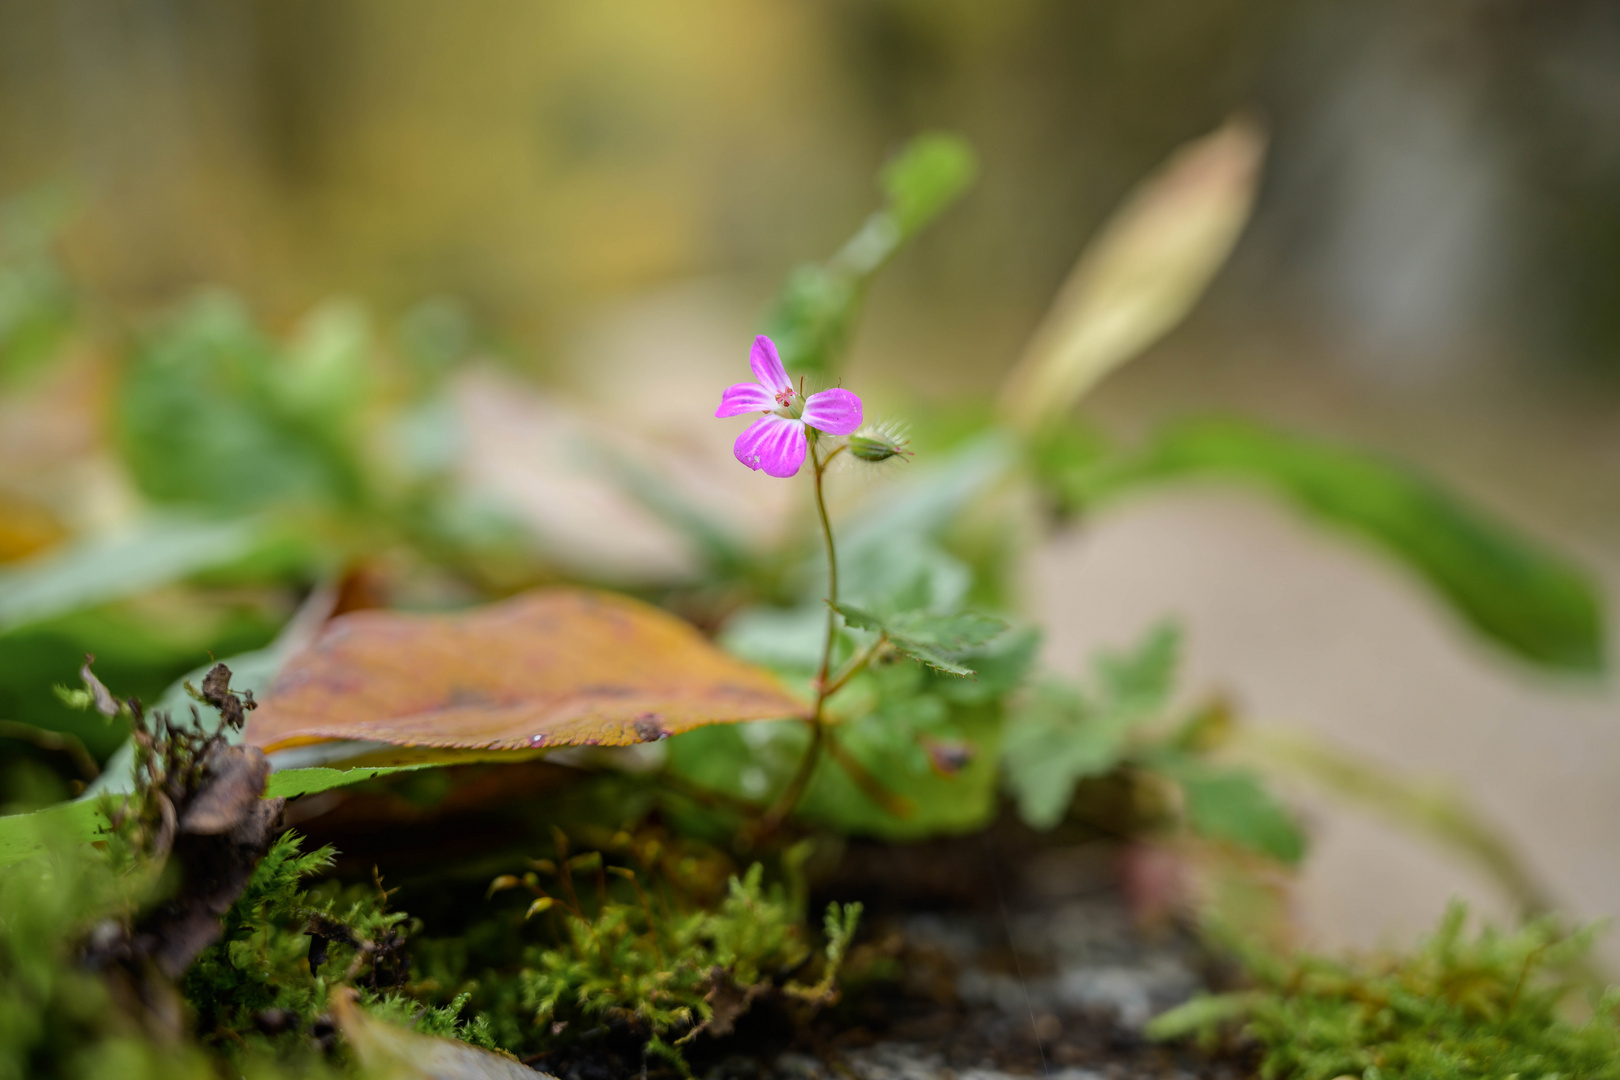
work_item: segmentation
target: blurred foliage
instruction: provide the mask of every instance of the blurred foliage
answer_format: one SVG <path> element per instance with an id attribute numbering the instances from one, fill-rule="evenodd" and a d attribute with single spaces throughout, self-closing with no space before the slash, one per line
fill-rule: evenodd
<path id="1" fill-rule="evenodd" d="M 1487 927 L 1471 938 L 1466 932 L 1467 909 L 1453 903 L 1436 932 L 1408 955 L 1337 960 L 1306 954 L 1284 959 L 1233 943 L 1257 989 L 1197 998 L 1152 1020 L 1147 1034 L 1163 1040 L 1196 1035 L 1207 1042 L 1234 1030 L 1261 1048 L 1260 1075 L 1267 1080 L 1333 1080 L 1338 1077 L 1391 1078 L 1579 1077 L 1603 1080 L 1620 1076 L 1620 987 L 1593 1002 L 1588 1020 L 1569 1021 L 1563 1006 L 1579 986 L 1568 978 L 1568 969 L 1590 949 L 1592 932 L 1566 934 L 1551 920 L 1536 921 L 1509 935 Z"/>
<path id="2" fill-rule="evenodd" d="M 1063 418 L 1083 395 L 1117 367 L 1135 357 L 1187 317 L 1227 259 L 1248 221 L 1258 185 L 1265 139 L 1252 119 L 1233 119 L 1216 132 L 1182 147 L 1165 165 L 1138 185 L 1081 255 L 1002 390 L 1001 411 L 1005 420 L 1021 429 L 1035 429 Z"/>
<path id="3" fill-rule="evenodd" d="M 1416 573 L 1479 632 L 1528 661 L 1556 669 L 1589 674 L 1601 671 L 1606 661 L 1605 623 L 1597 588 L 1591 577 L 1561 557 L 1494 521 L 1415 471 L 1357 450 L 1236 421 L 1202 421 L 1155 433 L 1142 447 L 1101 458 L 1059 441 L 1044 458 L 1044 473 L 1062 507 L 1089 510 L 1155 485 L 1187 479 L 1230 480 L 1281 496 L 1324 525 L 1363 538 Z"/>
<path id="4" fill-rule="evenodd" d="M 102 855 L 75 836 L 44 836 L 38 841 L 48 857 L 0 870 L 0 1076 L 8 1080 L 64 1080 L 87 1076 L 168 1077 L 209 1080 L 217 1075 L 207 1057 L 195 1048 L 160 1044 L 119 1006 L 105 981 L 74 963 L 74 952 L 88 925 L 120 906 L 119 884 Z"/>
<path id="5" fill-rule="evenodd" d="M 782 290 L 763 331 L 775 341 L 788 373 L 808 375 L 823 383 L 835 380 L 869 284 L 896 252 L 964 193 L 974 181 L 978 163 L 971 147 L 957 135 L 923 134 L 912 139 L 882 170 L 879 178 L 885 197 L 884 207 L 873 213 L 833 257 L 824 263 L 804 264 L 794 270 Z"/>
<path id="6" fill-rule="evenodd" d="M 139 343 L 126 370 L 118 401 L 118 424 L 124 458 L 141 492 L 157 503 L 178 503 L 235 513 L 276 505 L 359 505 L 368 493 L 356 459 L 359 425 L 375 389 L 368 384 L 371 343 L 363 315 L 349 307 L 327 307 L 314 312 L 289 347 L 282 350 L 263 337 L 238 299 L 218 293 L 197 297 L 160 330 Z"/>
<path id="7" fill-rule="evenodd" d="M 905 610 L 882 616 L 865 611 L 852 605 L 845 604 L 836 607 L 848 628 L 878 632 L 881 644 L 891 647 L 896 652 L 943 673 L 967 677 L 976 673 L 959 661 L 957 657 L 985 646 L 1007 628 L 1007 623 L 992 617 L 970 612 L 948 615 L 935 615 L 925 611 Z"/>
<path id="8" fill-rule="evenodd" d="M 1305 837 L 1293 818 L 1254 772 L 1219 762 L 1212 754 L 1224 742 L 1231 720 L 1219 703 L 1199 709 L 1177 724 L 1167 724 L 1179 648 L 1179 633 L 1167 623 L 1154 629 L 1127 655 L 1097 657 L 1091 686 L 1078 686 L 1050 679 L 1038 684 L 1008 719 L 1002 754 L 1007 786 L 1025 822 L 1038 829 L 1051 829 L 1071 814 L 1081 782 L 1112 778 L 1170 786 L 1178 796 L 1171 822 L 1207 839 L 1229 844 L 1287 864 L 1299 863 L 1305 852 Z M 1127 822 L 1127 828 L 1141 828 L 1147 821 Z"/>

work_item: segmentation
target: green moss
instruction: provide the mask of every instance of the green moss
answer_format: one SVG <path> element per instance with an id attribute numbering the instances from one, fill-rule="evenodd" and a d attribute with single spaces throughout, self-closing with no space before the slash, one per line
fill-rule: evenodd
<path id="1" fill-rule="evenodd" d="M 278 839 L 256 869 L 251 883 L 224 918 L 224 935 L 195 961 L 183 979 L 184 996 L 195 1011 L 198 1036 L 235 1062 L 254 1053 L 305 1065 L 318 1045 L 312 1037 L 326 1022 L 328 994 L 332 986 L 345 982 L 358 988 L 361 1004 L 386 1019 L 423 1033 L 461 1039 L 489 1049 L 494 1045 L 487 1021 L 474 1016 L 462 1021 L 467 995 L 436 1008 L 410 995 L 408 941 L 421 927 L 404 912 L 391 911 L 382 885 L 342 885 L 333 881 L 305 890 L 305 880 L 330 868 L 335 852 L 328 846 L 304 853 L 300 836 L 289 832 Z"/>
<path id="2" fill-rule="evenodd" d="M 780 880 L 768 884 L 761 863 L 729 879 L 715 900 L 706 893 L 718 858 L 684 853 L 645 858 L 640 871 L 608 864 L 599 850 L 570 857 L 564 840 L 556 860 L 534 860 L 538 873 L 498 877 L 490 892 L 527 892 L 532 898 L 525 912 L 511 907 L 472 926 L 460 940 L 426 943 L 420 951 L 429 982 L 466 988 L 502 1048 L 527 1056 L 564 1051 L 609 1035 L 679 1064 L 679 1046 L 704 1031 L 720 1036 L 759 999 L 771 996 L 796 1008 L 814 1009 L 836 999 L 836 976 L 859 917 L 860 905 L 830 905 L 825 921 L 825 947 L 818 956 L 805 920 L 804 890 L 796 868 L 806 851 L 789 853 Z M 469 955 L 503 955 L 517 954 L 517 964 L 487 966 L 469 982 Z M 623 836 L 619 857 L 639 844 Z"/>
<path id="3" fill-rule="evenodd" d="M 1564 975 L 1590 946 L 1590 932 L 1566 936 L 1550 921 L 1537 921 L 1510 935 L 1487 928 L 1472 938 L 1465 933 L 1466 910 L 1454 903 L 1436 932 L 1409 955 L 1344 961 L 1304 955 L 1285 961 L 1251 951 L 1243 957 L 1259 988 L 1250 992 L 1199 998 L 1154 1020 L 1148 1034 L 1161 1039 L 1196 1035 L 1207 1042 L 1234 1031 L 1260 1047 L 1260 1075 L 1268 1080 L 1329 1080 L 1346 1075 L 1381 1080 L 1403 1077 L 1443 1080 L 1501 1077 L 1620 1079 L 1620 992 L 1612 990 L 1595 1001 L 1588 1019 L 1575 1023 L 1563 1010 L 1576 988 Z"/>

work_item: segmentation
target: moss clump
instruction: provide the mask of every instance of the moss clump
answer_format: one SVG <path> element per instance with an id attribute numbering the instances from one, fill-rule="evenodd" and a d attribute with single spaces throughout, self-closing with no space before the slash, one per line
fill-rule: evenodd
<path id="1" fill-rule="evenodd" d="M 530 944 L 516 945 L 518 963 L 484 969 L 475 982 L 466 980 L 464 962 L 452 962 L 446 943 L 424 943 L 431 982 L 473 990 L 473 1003 L 489 1020 L 499 1045 L 529 1056 L 569 1055 L 601 1039 L 679 1063 L 679 1047 L 702 1033 L 721 1036 L 758 1000 L 769 999 L 810 1010 L 836 1000 L 836 976 L 859 919 L 860 905 L 829 905 L 824 921 L 826 947 L 818 959 L 806 924 L 804 891 L 797 867 L 806 849 L 783 858 L 784 880 L 768 884 L 761 863 L 731 877 L 718 897 L 696 900 L 681 889 L 684 878 L 666 876 L 661 862 L 693 867 L 694 858 L 663 859 L 648 854 L 661 845 L 625 837 L 621 846 L 643 866 L 641 871 L 608 864 L 600 850 L 569 857 L 566 839 L 559 836 L 558 858 L 531 862 L 541 872 L 497 877 L 490 892 L 525 889 L 534 896 L 526 911 L 508 907 Z M 594 887 L 575 888 L 575 875 L 594 880 Z M 508 949 L 522 938 L 505 938 Z"/>
<path id="2" fill-rule="evenodd" d="M 1329 1080 L 1346 1075 L 1378 1080 L 1406 1077 L 1441 1080 L 1500 1077 L 1620 1079 L 1620 993 L 1613 989 L 1596 1000 L 1588 1020 L 1573 1023 L 1562 1009 L 1577 987 L 1563 976 L 1590 947 L 1590 931 L 1568 936 L 1550 921 L 1537 921 L 1510 935 L 1487 928 L 1472 938 L 1465 933 L 1466 909 L 1454 903 L 1437 931 L 1409 955 L 1378 959 L 1336 960 L 1305 954 L 1285 961 L 1249 951 L 1242 956 L 1259 987 L 1251 992 L 1201 997 L 1154 1020 L 1148 1034 L 1165 1039 L 1195 1035 L 1208 1042 L 1234 1032 L 1258 1047 L 1265 1080 Z"/>
<path id="3" fill-rule="evenodd" d="M 488 1049 L 495 1047 L 486 1022 L 477 1017 L 461 1020 L 465 996 L 435 1009 L 410 997 L 407 941 L 420 928 L 405 912 L 391 911 L 384 888 L 328 882 L 306 891 L 305 880 L 330 868 L 335 852 L 328 846 L 304 853 L 300 836 L 290 832 L 279 837 L 256 869 L 251 883 L 224 918 L 224 934 L 187 970 L 181 989 L 195 1013 L 198 1036 L 235 1060 L 245 1048 L 287 1060 L 305 1060 L 330 1038 L 331 1023 L 326 1014 L 330 989 L 339 984 L 356 986 L 360 1003 L 376 1014 L 422 1033 L 457 1038 Z"/>

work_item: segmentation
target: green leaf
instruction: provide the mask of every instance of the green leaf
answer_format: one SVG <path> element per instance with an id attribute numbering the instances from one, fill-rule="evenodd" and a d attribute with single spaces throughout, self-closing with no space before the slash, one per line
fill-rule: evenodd
<path id="1" fill-rule="evenodd" d="M 1009 789 L 1017 802 L 1021 818 L 1034 829 L 1050 829 L 1059 823 L 1066 814 L 1080 780 L 1109 773 L 1123 759 L 1135 718 L 1129 713 L 1096 714 L 1081 697 L 1067 687 L 1051 684 L 1041 687 L 1030 701 L 1010 719 L 1003 743 L 1003 760 Z"/>
<path id="2" fill-rule="evenodd" d="M 801 804 L 799 816 L 839 833 L 902 841 L 944 834 L 961 834 L 985 827 L 995 815 L 1000 706 L 951 708 L 935 694 L 922 693 L 910 698 L 886 702 L 880 710 L 835 731 L 842 752 L 858 761 L 887 791 L 908 803 L 911 811 L 903 816 L 890 812 L 869 796 L 838 762 L 825 756 Z M 971 758 L 959 769 L 945 774 L 934 768 L 921 741 L 931 735 L 952 739 L 972 748 Z"/>
<path id="3" fill-rule="evenodd" d="M 289 769 L 272 773 L 266 785 L 265 797 L 290 797 L 316 793 L 403 772 L 440 767 L 437 763 L 426 763 L 398 766 L 360 767 L 344 769 L 324 767 L 316 767 Z"/>
<path id="4" fill-rule="evenodd" d="M 1227 842 L 1291 865 L 1299 863 L 1305 852 L 1306 841 L 1290 813 L 1275 799 L 1257 776 L 1244 770 L 1219 768 L 1190 758 L 1175 757 L 1156 760 L 1153 767 L 1176 780 L 1184 792 L 1188 825 L 1196 832 L 1211 839 Z"/>
<path id="5" fill-rule="evenodd" d="M 62 803 L 33 812 L 0 816 L 0 868 L 46 850 L 48 836 L 67 837 L 87 843 L 93 841 L 106 823 L 99 810 L 99 798 L 87 795 L 76 800 Z M 396 773 L 439 767 L 435 762 L 400 766 L 341 769 L 317 767 L 272 772 L 267 784 L 266 797 L 292 797 L 359 783 Z"/>
<path id="6" fill-rule="evenodd" d="M 957 704 L 988 704 L 1015 690 L 1023 684 L 1034 665 L 1041 641 L 1041 632 L 1035 627 L 1022 627 L 998 637 L 984 647 L 969 651 L 964 658 L 971 661 L 977 676 L 974 680 L 954 679 L 940 679 L 935 691 L 944 699 Z"/>
<path id="7" fill-rule="evenodd" d="M 1002 708 L 1000 693 L 978 695 L 988 681 L 1016 682 L 1032 660 L 1035 634 L 1006 634 L 972 656 L 985 667 L 981 682 L 964 681 L 914 664 L 887 664 L 859 675 L 837 699 L 838 722 L 832 732 L 840 752 L 825 756 L 799 806 L 797 816 L 839 833 L 907 840 L 980 828 L 994 816 Z M 670 772 L 699 787 L 764 804 L 780 793 L 802 761 L 810 738 L 806 725 L 794 721 L 708 726 L 674 737 L 666 743 Z M 892 800 L 885 806 L 850 775 L 841 761 L 852 758 L 889 793 L 908 804 L 908 813 L 897 813 Z M 933 752 L 945 748 L 964 752 L 961 758 L 942 762 Z"/>
<path id="8" fill-rule="evenodd" d="M 1018 803 L 1021 818 L 1033 828 L 1048 829 L 1062 821 L 1080 780 L 1110 773 L 1128 754 L 1131 738 L 1139 725 L 1160 715 L 1168 704 L 1179 650 L 1179 631 L 1169 623 L 1153 627 L 1132 651 L 1122 656 L 1103 655 L 1095 661 L 1092 692 L 1054 681 L 1040 687 L 1010 720 L 1004 738 L 1003 761 L 1008 787 Z"/>
<path id="9" fill-rule="evenodd" d="M 262 523 L 249 520 L 219 521 L 178 514 L 152 514 L 112 534 L 88 538 L 0 571 L 0 632 L 95 605 L 121 599 L 248 556 L 261 544 Z"/>
<path id="10" fill-rule="evenodd" d="M 1164 432 L 1143 450 L 1100 469 L 1068 477 L 1070 492 L 1088 503 L 1119 496 L 1151 484 L 1193 477 L 1216 477 L 1257 484 L 1291 500 L 1321 522 L 1363 538 L 1418 572 L 1477 631 L 1529 661 L 1570 671 L 1596 674 L 1605 668 L 1605 622 L 1598 591 L 1589 575 L 1558 555 L 1513 532 L 1414 471 L 1358 451 L 1241 422 L 1196 423 Z"/>
<path id="11" fill-rule="evenodd" d="M 972 183 L 977 168 L 971 147 L 958 136 L 934 133 L 914 137 L 884 168 L 879 178 L 887 200 L 827 263 L 802 265 L 792 272 L 767 321 L 765 332 L 774 340 L 787 370 L 825 376 L 835 374 L 867 288 L 876 274 L 898 250 L 958 198 Z"/>
<path id="12" fill-rule="evenodd" d="M 851 627 L 887 634 L 890 642 L 898 651 L 938 670 L 961 676 L 973 676 L 975 671 L 956 661 L 959 654 L 986 644 L 1008 628 L 1005 621 L 977 613 L 938 615 L 915 611 L 879 616 L 860 608 L 845 604 L 834 606 Z"/>
<path id="13" fill-rule="evenodd" d="M 79 800 L 55 805 L 34 812 L 0 816 L 0 868 L 44 852 L 54 838 L 73 837 L 89 843 L 106 823 L 94 800 Z"/>
<path id="14" fill-rule="evenodd" d="M 262 698 L 293 649 L 293 643 L 285 635 L 264 648 L 231 656 L 222 661 L 232 672 L 231 686 L 238 692 L 251 692 Z M 100 776 L 87 788 L 84 797 L 89 798 L 105 793 L 126 794 L 134 789 L 134 760 L 132 745 L 127 740 L 104 765 Z M 212 661 L 175 680 L 147 709 L 150 715 L 164 710 L 174 717 L 186 717 L 195 707 L 194 700 L 185 688 L 187 682 L 197 686 L 214 665 Z M 211 733 L 219 726 L 219 714 L 211 709 L 196 709 L 196 722 L 201 729 Z M 234 733 L 237 740 L 241 733 Z"/>
<path id="15" fill-rule="evenodd" d="M 1101 653 L 1094 662 L 1095 675 L 1102 697 L 1111 712 L 1119 712 L 1141 717 L 1157 714 L 1167 705 L 1174 686 L 1174 680 L 1180 657 L 1181 631 L 1173 622 L 1162 622 L 1150 628 L 1131 651 L 1125 654 Z"/>

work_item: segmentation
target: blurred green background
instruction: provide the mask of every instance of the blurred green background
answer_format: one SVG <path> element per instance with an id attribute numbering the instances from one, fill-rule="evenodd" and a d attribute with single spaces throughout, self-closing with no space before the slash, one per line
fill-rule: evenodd
<path id="1" fill-rule="evenodd" d="M 794 494 L 739 475 L 711 406 L 788 268 L 833 250 L 873 205 L 873 169 L 917 130 L 960 131 L 980 153 L 979 184 L 876 284 L 845 378 L 876 406 L 938 422 L 998 387 L 1082 245 L 1131 187 L 1186 141 L 1245 111 L 1271 135 L 1256 213 L 1236 253 L 1190 321 L 1097 391 L 1089 414 L 1123 438 L 1185 413 L 1237 412 L 1409 458 L 1595 572 L 1614 609 L 1620 558 L 1620 15 L 1603 2 L 1369 2 L 836 0 L 806 3 L 41 2 L 13 0 L 0 16 L 0 559 L 20 559 L 143 524 L 146 504 L 277 513 L 248 546 L 194 521 L 164 521 L 228 587 L 162 587 L 0 634 L 0 717 L 73 729 L 102 757 L 120 732 L 56 709 L 48 687 L 69 682 L 89 642 L 107 683 L 150 697 L 213 650 L 222 656 L 270 641 L 310 584 L 340 580 L 349 600 L 432 605 L 518 588 L 557 573 L 628 584 L 680 576 L 693 554 L 573 466 L 583 445 L 678 446 L 686 486 L 745 536 L 780 533 Z M 1126 641 L 1169 608 L 1190 624 L 1194 677 L 1230 687 L 1265 719 L 1326 730 L 1373 758 L 1450 777 L 1492 811 L 1578 914 L 1620 913 L 1611 855 L 1620 838 L 1620 702 L 1604 687 L 1547 681 L 1477 647 L 1431 610 L 1275 516 L 1228 497 L 1173 500 L 1058 539 L 1033 554 L 1024 591 L 1049 630 L 1048 663 L 1076 670 L 1092 646 Z M 1306 908 L 1351 937 L 1427 921 L 1445 893 L 1477 884 L 1365 826 L 1328 824 L 1304 890 Z M 58 753 L 5 739 L 0 752 L 62 764 Z M 1370 889 L 1372 867 L 1400 867 Z"/>

